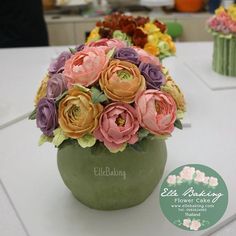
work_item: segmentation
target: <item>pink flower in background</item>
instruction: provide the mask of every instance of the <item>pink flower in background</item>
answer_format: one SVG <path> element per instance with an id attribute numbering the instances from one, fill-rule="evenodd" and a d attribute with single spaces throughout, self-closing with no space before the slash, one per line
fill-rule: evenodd
<path id="1" fill-rule="evenodd" d="M 212 187 L 216 187 L 218 184 L 218 179 L 214 177 L 210 177 L 209 181 L 209 185 Z"/>
<path id="2" fill-rule="evenodd" d="M 140 48 L 133 46 L 132 48 L 138 53 L 139 57 L 139 59 L 141 62 L 153 64 L 155 65 L 160 66 L 160 62 L 158 58 L 148 53 L 144 50 Z"/>
<path id="3" fill-rule="evenodd" d="M 207 175 L 204 179 L 203 183 L 205 184 L 209 184 L 209 177 Z"/>
<path id="4" fill-rule="evenodd" d="M 107 106 L 101 115 L 99 122 L 99 127 L 94 131 L 94 135 L 99 141 L 103 142 L 106 147 L 112 152 L 116 152 L 122 149 L 126 143 L 133 144 L 138 141 L 138 137 L 137 132 L 139 128 L 139 124 L 137 119 L 137 115 L 135 109 L 130 105 L 123 103 L 119 102 L 115 102 Z"/>
<path id="5" fill-rule="evenodd" d="M 174 129 L 174 123 L 176 119 L 176 107 L 175 102 L 172 97 L 168 94 L 164 92 L 152 89 L 147 90 L 142 92 L 137 95 L 135 101 L 135 105 L 138 115 L 138 119 L 141 126 L 149 131 L 153 134 L 158 135 L 170 135 Z"/>
<path id="6" fill-rule="evenodd" d="M 193 220 L 190 225 L 190 230 L 192 230 L 196 231 L 201 227 L 201 223 L 198 221 L 197 220 Z"/>
<path id="7" fill-rule="evenodd" d="M 184 219 L 183 222 L 183 226 L 188 227 L 186 228 L 190 228 L 191 220 L 189 219 Z"/>
<path id="8" fill-rule="evenodd" d="M 176 183 L 176 175 L 169 175 L 167 179 L 167 183 L 171 185 L 177 184 Z"/>
<path id="9" fill-rule="evenodd" d="M 118 49 L 121 48 L 125 47 L 128 45 L 125 42 L 117 39 L 111 39 L 103 38 L 97 41 L 91 42 L 88 44 L 86 45 L 89 47 L 103 47 L 107 50 L 106 51 L 111 49 L 114 48 Z"/>
<path id="10" fill-rule="evenodd" d="M 181 172 L 180 173 L 180 177 L 184 180 L 192 180 L 193 178 L 194 173 L 195 175 L 195 168 L 193 167 L 185 166 Z"/>
<path id="11" fill-rule="evenodd" d="M 195 173 L 196 175 L 194 179 L 194 181 L 199 182 L 204 182 L 205 177 L 205 173 L 198 170 L 197 169 Z"/>
<path id="12" fill-rule="evenodd" d="M 64 72 L 63 71 L 67 83 L 67 87 L 70 88 L 75 84 L 79 84 L 87 87 L 91 85 L 97 81 L 102 71 L 106 65 L 107 65 L 108 61 L 105 51 L 101 48 L 97 47 L 88 47 L 81 51 L 74 54 L 70 59 L 66 61 L 65 65 Z"/>

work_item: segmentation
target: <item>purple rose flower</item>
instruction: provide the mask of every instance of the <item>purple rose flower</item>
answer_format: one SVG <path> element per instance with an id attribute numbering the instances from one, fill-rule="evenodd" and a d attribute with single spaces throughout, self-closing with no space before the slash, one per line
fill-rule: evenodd
<path id="1" fill-rule="evenodd" d="M 61 95 L 67 88 L 65 83 L 63 74 L 59 73 L 56 73 L 48 80 L 47 85 L 47 97 L 50 98 L 54 99 Z"/>
<path id="2" fill-rule="evenodd" d="M 141 73 L 145 78 L 146 80 L 146 84 L 148 89 L 160 89 L 160 87 L 165 81 L 165 77 L 161 70 L 161 68 L 160 66 L 148 63 L 141 62 L 139 66 Z"/>
<path id="3" fill-rule="evenodd" d="M 44 135 L 48 136 L 52 136 L 53 134 L 53 132 L 58 125 L 57 115 L 56 106 L 53 100 L 51 99 L 45 98 L 41 98 L 37 105 L 36 118 L 36 123 L 38 128 L 42 131 Z"/>
<path id="4" fill-rule="evenodd" d="M 138 64 L 140 63 L 139 58 L 139 56 L 137 52 L 132 48 L 128 47 L 124 47 L 124 48 L 117 49 L 115 53 L 114 58 L 121 60 L 129 61 L 130 62 L 137 65 Z"/>
<path id="5" fill-rule="evenodd" d="M 61 53 L 57 58 L 52 61 L 49 67 L 48 71 L 52 74 L 56 73 L 61 72 L 63 71 L 66 60 L 67 60 L 71 57 L 71 53 L 67 51 L 65 51 Z"/>
<path id="6" fill-rule="evenodd" d="M 77 52 L 82 51 L 85 47 L 85 45 L 83 44 L 79 45 L 78 44 L 75 48 L 75 49 Z"/>

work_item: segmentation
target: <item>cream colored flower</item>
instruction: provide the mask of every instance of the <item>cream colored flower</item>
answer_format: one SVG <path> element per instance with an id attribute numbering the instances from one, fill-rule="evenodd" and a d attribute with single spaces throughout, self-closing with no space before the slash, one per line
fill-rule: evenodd
<path id="1" fill-rule="evenodd" d="M 49 75 L 47 74 L 41 82 L 40 87 L 38 89 L 36 96 L 34 100 L 35 105 L 37 105 L 40 99 L 44 97 L 46 97 L 47 89 L 47 84 L 49 79 Z"/>

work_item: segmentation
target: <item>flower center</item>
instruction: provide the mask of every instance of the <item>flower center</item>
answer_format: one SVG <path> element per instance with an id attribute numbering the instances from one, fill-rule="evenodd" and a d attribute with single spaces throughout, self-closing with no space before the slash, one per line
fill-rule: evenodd
<path id="1" fill-rule="evenodd" d="M 133 76 L 126 70 L 119 70 L 117 73 L 118 77 L 122 80 L 132 80 L 133 78 Z"/>
<path id="2" fill-rule="evenodd" d="M 160 113 L 160 107 L 157 100 L 156 102 L 155 100 L 155 106 L 157 113 Z"/>
<path id="3" fill-rule="evenodd" d="M 75 105 L 73 105 L 71 109 L 72 113 L 73 118 L 74 117 L 78 117 L 79 116 L 80 108 L 79 106 Z"/>
<path id="4" fill-rule="evenodd" d="M 126 121 L 124 120 L 126 119 L 124 119 L 119 115 L 116 120 L 116 124 L 119 126 L 125 127 L 124 126 Z"/>

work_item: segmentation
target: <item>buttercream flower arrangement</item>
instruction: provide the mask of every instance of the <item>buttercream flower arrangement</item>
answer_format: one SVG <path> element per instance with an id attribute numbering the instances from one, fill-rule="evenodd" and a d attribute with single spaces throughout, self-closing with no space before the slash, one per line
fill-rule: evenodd
<path id="1" fill-rule="evenodd" d="M 215 15 L 210 18 L 207 23 L 209 30 L 214 34 L 219 34 L 223 37 L 225 37 L 229 38 L 236 35 L 236 4 L 232 4 L 234 5 L 230 5 L 227 9 L 222 6 L 215 10 Z"/>
<path id="2" fill-rule="evenodd" d="M 102 38 L 109 38 L 119 39 L 125 41 L 129 45 L 137 46 L 143 49 L 151 54 L 160 58 L 168 57 L 174 54 L 176 50 L 175 45 L 170 35 L 167 34 L 167 28 L 165 24 L 157 20 L 151 20 L 147 17 L 134 17 L 119 13 L 114 13 L 104 17 L 104 20 L 97 22 L 96 26 L 91 32 L 88 38 L 87 37 L 87 42 L 92 42 L 98 40 Z"/>
<path id="3" fill-rule="evenodd" d="M 214 71 L 223 75 L 232 76 L 236 77 L 236 4 L 231 4 L 227 9 L 221 6 L 215 11 L 215 15 L 210 18 L 207 22 L 208 31 L 213 35 L 214 39 L 213 66 Z"/>
<path id="4" fill-rule="evenodd" d="M 40 143 L 51 142 L 58 148 L 66 140 L 71 139 L 77 141 L 82 148 L 86 148 L 99 145 L 113 153 L 124 150 L 128 145 L 136 148 L 139 143 L 149 138 L 166 138 L 171 135 L 175 126 L 181 129 L 181 120 L 185 111 L 185 102 L 183 94 L 166 69 L 161 65 L 156 57 L 139 48 L 128 46 L 125 42 L 115 39 L 102 39 L 95 42 L 77 47 L 61 53 L 50 65 L 48 71 L 39 88 L 35 100 L 35 108 L 29 119 L 36 119 L 37 126 L 42 132 Z"/>

